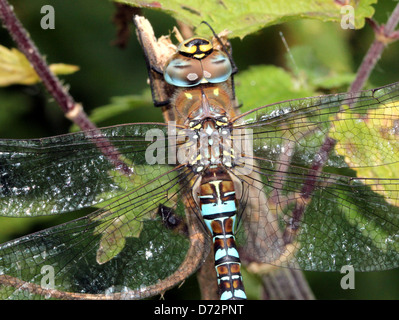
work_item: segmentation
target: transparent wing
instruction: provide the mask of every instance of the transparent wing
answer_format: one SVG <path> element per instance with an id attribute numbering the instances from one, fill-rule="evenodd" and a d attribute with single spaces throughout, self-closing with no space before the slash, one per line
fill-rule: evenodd
<path id="1" fill-rule="evenodd" d="M 286 266 L 299 267 L 306 270 L 335 271 L 346 265 L 353 265 L 356 270 L 363 271 L 391 269 L 399 266 L 399 133 L 399 84 L 394 84 L 382 88 L 351 94 L 342 94 L 295 100 L 262 107 L 242 115 L 235 123 L 235 129 L 245 129 L 253 144 L 252 153 L 244 152 L 242 161 L 252 160 L 252 172 L 237 166 L 233 173 L 241 181 L 243 198 L 239 201 L 246 205 L 241 218 L 241 232 L 239 236 L 243 245 L 243 253 L 251 260 Z"/>
<path id="2" fill-rule="evenodd" d="M 75 133 L 56 137 L 33 140 L 0 140 L 0 200 L 1 214 L 9 216 L 32 216 L 57 214 L 95 205 L 102 208 L 87 216 L 0 245 L 0 298 L 90 298 L 94 299 L 141 298 L 157 294 L 177 284 L 193 273 L 203 260 L 209 249 L 208 239 L 197 235 L 192 242 L 190 237 L 198 220 L 198 207 L 193 200 L 190 190 L 193 173 L 185 167 L 173 167 L 166 164 L 168 146 L 167 124 L 131 124 L 99 129 L 95 132 Z M 123 164 L 123 170 L 115 170 L 115 158 Z M 106 156 L 102 152 L 106 146 L 108 152 Z M 189 221 L 190 215 L 194 217 L 194 222 Z M 103 139 L 112 144 L 112 149 Z"/>
<path id="3" fill-rule="evenodd" d="M 109 201 L 104 207 L 85 217 L 8 242 L 0 246 L 0 295 L 2 299 L 69 298 L 141 298 L 159 293 L 169 287 L 173 286 L 193 272 L 203 260 L 208 251 L 204 248 L 205 242 L 198 243 L 195 249 L 201 251 L 191 258 L 191 263 L 187 265 L 187 255 L 190 250 L 189 232 L 185 226 L 185 203 L 190 199 L 183 196 L 192 177 L 190 171 L 166 168 L 158 164 L 158 169 L 164 173 L 151 178 L 138 187 L 127 191 L 115 201 Z M 185 262 L 185 269 L 179 269 Z M 162 285 L 164 278 L 168 283 Z M 158 291 L 154 291 L 154 285 Z"/>
<path id="4" fill-rule="evenodd" d="M 140 185 L 140 169 L 155 176 L 157 167 L 149 167 L 145 157 L 145 151 L 153 141 L 145 141 L 146 132 L 150 130 L 158 130 L 166 135 L 166 125 L 160 124 L 132 124 L 99 129 L 100 136 L 93 136 L 92 132 L 85 133 L 81 132 L 54 137 L 32 140 L 0 140 L 0 215 L 9 216 L 26 216 L 49 215 L 67 212 L 94 205 L 124 192 L 128 180 Z M 118 157 L 131 171 L 125 174 L 120 174 L 113 164 L 102 152 L 96 143 L 100 139 L 107 139 L 114 147 L 111 156 Z"/>

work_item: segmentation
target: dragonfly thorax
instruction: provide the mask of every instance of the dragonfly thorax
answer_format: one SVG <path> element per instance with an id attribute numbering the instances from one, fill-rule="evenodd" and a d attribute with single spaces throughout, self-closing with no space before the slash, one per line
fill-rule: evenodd
<path id="1" fill-rule="evenodd" d="M 226 117 L 221 117 L 219 118 L 208 118 L 199 122 L 195 121 L 191 121 L 189 127 L 188 136 L 185 144 L 181 147 L 184 154 L 188 155 L 186 159 L 186 163 L 193 168 L 194 172 L 201 172 L 208 168 L 216 167 L 222 165 L 226 167 L 232 167 L 232 156 L 233 152 L 232 145 L 231 134 Z"/>

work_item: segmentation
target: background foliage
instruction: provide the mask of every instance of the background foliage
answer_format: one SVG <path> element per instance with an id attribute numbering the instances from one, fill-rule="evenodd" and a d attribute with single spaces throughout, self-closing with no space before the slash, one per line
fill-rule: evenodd
<path id="1" fill-rule="evenodd" d="M 91 0 L 80 1 L 76 0 L 16 0 L 10 1 L 20 19 L 49 63 L 61 62 L 79 66 L 80 72 L 62 77 L 76 100 L 81 102 L 99 126 L 142 121 L 163 121 L 160 111 L 152 106 L 147 84 L 146 70 L 141 49 L 133 32 L 126 49 L 122 50 L 110 44 L 116 37 L 115 27 L 111 21 L 115 6 L 111 1 Z M 244 108 L 250 109 L 262 105 L 283 100 L 346 90 L 361 60 L 373 39 L 373 32 L 367 24 L 362 30 L 342 30 L 337 22 L 323 22 L 315 20 L 295 20 L 295 16 L 287 19 L 292 21 L 262 29 L 242 39 L 236 38 L 232 40 L 234 58 L 240 71 L 236 81 L 238 97 Z M 16 85 L 0 89 L 0 138 L 35 138 L 65 133 L 70 130 L 70 124 L 40 84 L 32 86 Z M 322 299 L 399 299 L 398 270 L 356 275 L 356 289 L 343 291 L 340 287 L 341 274 L 308 272 L 306 275 L 317 298 Z M 0 218 L 0 243 L 28 232 L 33 232 L 71 217 L 66 217 L 29 219 L 28 220 Z M 399 80 L 397 59 L 399 47 L 396 42 L 386 50 L 371 77 L 368 87 L 380 86 Z M 167 34 L 175 24 L 174 19 L 161 11 L 145 10 L 145 14 L 154 26 L 157 35 Z M 55 30 L 44 30 L 40 28 L 40 7 L 50 4 L 56 9 Z M 166 298 L 179 297 L 199 298 L 195 280 L 193 276 L 183 287 L 166 294 Z M 376 12 L 374 18 L 381 23 L 386 21 L 396 2 L 383 1 L 374 7 Z M 15 46 L 5 30 L 0 29 L 0 44 L 10 48 Z M 287 58 L 287 52 L 278 32 L 283 32 L 294 60 Z M 298 4 L 302 1 L 289 1 Z M 217 23 L 214 28 L 219 31 Z"/>

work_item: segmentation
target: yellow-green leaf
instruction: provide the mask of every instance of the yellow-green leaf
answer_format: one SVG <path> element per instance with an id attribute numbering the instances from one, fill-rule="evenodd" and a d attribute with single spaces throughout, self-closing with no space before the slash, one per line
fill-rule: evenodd
<path id="1" fill-rule="evenodd" d="M 335 152 L 344 157 L 349 167 L 357 172 L 358 177 L 373 179 L 367 182 L 374 191 L 384 196 L 387 202 L 395 206 L 399 206 L 399 188 L 394 184 L 390 184 L 386 181 L 380 181 L 379 177 L 398 179 L 399 175 L 399 105 L 396 103 L 390 103 L 381 108 L 370 110 L 364 115 L 358 115 L 347 112 L 340 113 L 334 121 L 331 129 L 330 136 L 337 141 Z"/>
<path id="2" fill-rule="evenodd" d="M 71 65 L 62 63 L 58 63 L 54 64 L 51 64 L 49 67 L 51 71 L 55 74 L 60 75 L 64 75 L 71 74 L 78 71 L 79 69 L 79 67 L 75 65 Z"/>
<path id="3" fill-rule="evenodd" d="M 21 52 L 14 48 L 10 50 L 4 46 L 0 46 L 0 86 L 6 86 L 14 84 L 32 84 L 40 81 L 36 73 L 26 58 Z"/>
<path id="4" fill-rule="evenodd" d="M 14 48 L 10 49 L 0 45 L 0 86 L 7 86 L 16 84 L 31 85 L 40 82 L 40 78 L 27 59 L 21 52 Z M 77 66 L 64 64 L 51 64 L 50 69 L 56 74 L 69 74 L 75 72 L 79 69 Z"/>

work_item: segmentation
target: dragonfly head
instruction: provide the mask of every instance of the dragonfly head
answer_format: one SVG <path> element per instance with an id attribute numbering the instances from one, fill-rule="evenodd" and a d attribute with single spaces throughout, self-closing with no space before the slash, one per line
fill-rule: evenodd
<path id="1" fill-rule="evenodd" d="M 229 57 L 222 51 L 214 49 L 212 43 L 204 38 L 196 37 L 184 41 L 179 45 L 177 51 L 167 62 L 164 69 L 164 78 L 166 82 L 174 86 L 181 87 L 191 87 L 206 83 L 220 83 L 226 81 L 231 76 L 232 68 Z"/>
<path id="2" fill-rule="evenodd" d="M 186 57 L 191 58 L 197 59 L 199 60 L 204 58 L 211 54 L 213 51 L 213 45 L 208 39 L 200 37 L 194 37 L 189 39 L 188 39 L 180 43 L 177 50 L 182 55 Z"/>

